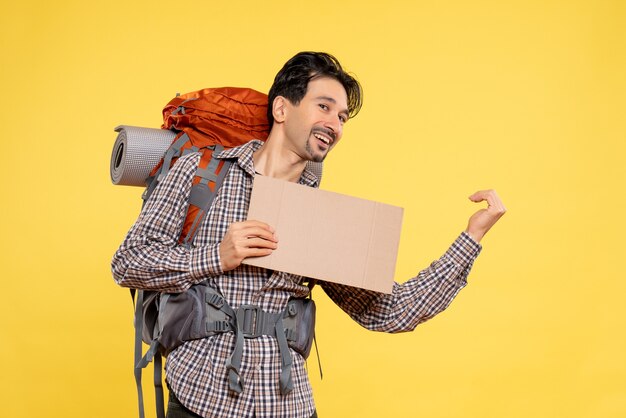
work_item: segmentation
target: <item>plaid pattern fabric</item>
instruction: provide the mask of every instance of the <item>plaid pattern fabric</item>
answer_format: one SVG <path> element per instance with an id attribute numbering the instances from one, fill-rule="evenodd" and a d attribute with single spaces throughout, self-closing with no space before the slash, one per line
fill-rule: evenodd
<path id="1" fill-rule="evenodd" d="M 268 312 L 282 312 L 290 297 L 305 297 L 310 290 L 302 284 L 302 277 L 245 265 L 228 272 L 221 271 L 218 247 L 230 223 L 246 220 L 254 174 L 252 154 L 263 144 L 259 141 L 252 141 L 240 147 L 224 151 L 217 157 L 236 159 L 190 249 L 179 246 L 177 242 L 186 213 L 186 203 L 199 159 L 198 153 L 181 157 L 155 191 L 113 258 L 112 271 L 116 282 L 122 286 L 168 292 L 180 292 L 206 279 L 219 290 L 233 308 L 246 304 L 257 305 Z M 312 392 L 302 357 L 292 350 L 294 391 L 281 396 L 279 385 L 281 358 L 276 339 L 268 336 L 245 340 L 242 365 L 240 373 L 244 383 L 244 391 L 238 395 L 229 391 L 225 364 L 234 347 L 233 334 L 226 333 L 185 343 L 167 357 L 166 378 L 177 397 L 187 408 L 205 417 L 228 417 L 287 418 L 310 417 L 314 410 Z M 395 283 L 392 296 L 326 282 L 320 283 L 329 296 L 358 323 L 369 329 L 390 332 L 407 331 L 445 309 L 461 288 L 465 286 L 468 273 L 481 248 L 463 232 L 442 257 L 412 279 L 401 285 Z M 317 188 L 317 177 L 305 169 L 298 183 Z"/>

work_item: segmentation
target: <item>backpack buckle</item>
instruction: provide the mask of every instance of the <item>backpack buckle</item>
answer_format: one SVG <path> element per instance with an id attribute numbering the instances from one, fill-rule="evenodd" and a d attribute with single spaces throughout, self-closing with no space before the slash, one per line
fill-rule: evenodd
<path id="1" fill-rule="evenodd" d="M 211 305 L 217 309 L 221 309 L 225 302 L 224 298 L 221 296 L 215 293 L 207 293 L 205 297 L 206 302 Z"/>
<path id="2" fill-rule="evenodd" d="M 245 338 L 256 338 L 262 335 L 264 312 L 259 306 L 251 305 L 241 305 L 236 312 L 237 320 L 241 330 Z"/>
<path id="3" fill-rule="evenodd" d="M 289 316 L 292 317 L 296 316 L 296 315 L 298 312 L 298 310 L 295 304 L 296 303 L 291 303 L 287 305 L 289 306 L 288 307 L 287 311 Z"/>
<path id="4" fill-rule="evenodd" d="M 206 322 L 206 331 L 210 333 L 222 333 L 231 331 L 233 328 L 229 322 L 225 320 L 220 321 Z"/>

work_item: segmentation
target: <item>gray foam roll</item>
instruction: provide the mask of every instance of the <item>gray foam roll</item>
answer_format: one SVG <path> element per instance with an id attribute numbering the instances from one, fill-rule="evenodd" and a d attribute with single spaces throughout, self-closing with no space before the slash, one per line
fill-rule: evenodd
<path id="1" fill-rule="evenodd" d="M 158 163 L 177 134 L 169 130 L 120 125 L 114 129 L 118 134 L 113 147 L 110 164 L 110 174 L 112 182 L 117 185 L 124 185 L 145 187 L 145 181 L 153 167 Z"/>
<path id="2" fill-rule="evenodd" d="M 110 174 L 112 182 L 117 185 L 124 185 L 146 187 L 145 181 L 153 167 L 159 162 L 177 134 L 169 130 L 121 125 L 114 129 L 118 134 L 112 150 L 110 165 Z M 323 168 L 323 164 L 309 161 L 306 166 L 321 180 Z"/>

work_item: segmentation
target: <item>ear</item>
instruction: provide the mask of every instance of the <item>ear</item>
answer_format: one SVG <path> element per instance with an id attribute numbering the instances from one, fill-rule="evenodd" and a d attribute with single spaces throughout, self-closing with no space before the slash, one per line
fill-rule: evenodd
<path id="1" fill-rule="evenodd" d="M 282 96 L 278 96 L 273 100 L 272 110 L 272 114 L 275 122 L 281 123 L 284 122 L 285 118 L 287 100 Z"/>

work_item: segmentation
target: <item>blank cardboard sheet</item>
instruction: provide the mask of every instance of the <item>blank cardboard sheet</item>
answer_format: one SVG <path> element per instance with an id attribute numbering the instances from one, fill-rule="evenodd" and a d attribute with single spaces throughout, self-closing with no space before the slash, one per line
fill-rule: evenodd
<path id="1" fill-rule="evenodd" d="M 264 176 L 256 175 L 247 219 L 263 221 L 275 228 L 278 238 L 278 249 L 268 256 L 244 259 L 246 264 L 391 294 L 393 285 L 403 213 L 403 208 L 313 188 Z"/>

